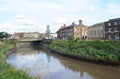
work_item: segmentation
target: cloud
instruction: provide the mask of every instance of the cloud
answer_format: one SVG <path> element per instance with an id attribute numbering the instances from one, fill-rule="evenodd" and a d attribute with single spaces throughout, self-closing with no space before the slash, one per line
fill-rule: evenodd
<path id="1" fill-rule="evenodd" d="M 22 14 L 17 14 L 19 15 L 16 15 L 16 18 L 20 19 L 18 18 L 24 18 L 24 15 Z"/>
<path id="2" fill-rule="evenodd" d="M 107 9 L 108 13 L 115 15 L 120 15 L 120 9 L 119 11 L 120 5 L 117 3 L 112 3 L 108 5 L 108 11 Z"/>
<path id="3" fill-rule="evenodd" d="M 16 17 L 17 17 L 15 22 L 11 23 L 13 22 L 7 22 L 0 24 L 0 28 L 1 26 L 0 31 L 5 31 L 10 33 L 19 32 L 37 32 L 44 33 L 46 29 L 46 25 L 41 24 L 38 22 L 37 21 L 37 20 L 30 18 L 32 19 L 28 18 L 30 19 L 26 18 L 26 16 L 23 17 L 23 15 L 16 15 Z"/>
<path id="4" fill-rule="evenodd" d="M 120 4 L 120 1 L 114 0 L 113 1 L 111 0 L 74 0 L 43 0 L 22 0 L 3 0 L 2 3 L 4 3 L 5 4 L 0 4 L 0 11 L 1 15 L 5 13 L 5 12 L 9 14 L 9 16 L 2 16 L 2 18 L 4 18 L 4 21 L 8 19 L 9 18 L 10 20 L 9 23 L 12 23 L 15 28 L 13 28 L 14 30 L 12 31 L 40 31 L 45 32 L 46 26 L 46 25 L 50 25 L 51 30 L 52 32 L 56 32 L 59 27 L 64 24 L 64 23 L 68 25 L 72 23 L 72 22 L 76 22 L 77 23 L 79 19 L 82 19 L 84 24 L 89 26 L 96 23 L 110 19 L 115 17 L 119 17 L 120 13 L 119 6 L 120 8 L 119 2 Z M 7 22 L 4 22 L 0 24 L 1 25 L 3 26 Z M 14 15 L 15 16 L 15 20 L 14 18 L 11 19 Z M 3 20 L 0 20 L 1 23 Z M 10 15 L 11 17 L 9 17 Z M 44 30 L 41 30 L 42 29 Z"/>
<path id="5" fill-rule="evenodd" d="M 52 18 L 52 22 L 55 24 L 61 24 L 69 22 L 67 21 L 69 20 L 65 17 L 61 17 L 63 16 L 59 17 L 61 16 Z"/>

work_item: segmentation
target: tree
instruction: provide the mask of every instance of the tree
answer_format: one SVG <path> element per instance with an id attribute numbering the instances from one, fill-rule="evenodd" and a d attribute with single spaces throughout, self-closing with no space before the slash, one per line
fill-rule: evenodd
<path id="1" fill-rule="evenodd" d="M 0 39 L 3 40 L 4 38 L 8 38 L 9 37 L 8 33 L 4 32 L 0 32 Z"/>

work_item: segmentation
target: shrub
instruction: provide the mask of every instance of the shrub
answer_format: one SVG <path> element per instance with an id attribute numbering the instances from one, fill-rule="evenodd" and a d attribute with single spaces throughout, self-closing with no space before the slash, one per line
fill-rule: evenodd
<path id="1" fill-rule="evenodd" d="M 61 51 L 68 52 L 73 55 L 77 55 L 81 56 L 81 55 L 83 56 L 95 58 L 103 60 L 118 61 L 120 61 L 120 41 L 99 41 L 101 40 L 95 41 L 83 41 L 76 39 L 78 40 L 71 39 L 69 40 L 61 40 L 53 41 L 50 45 L 49 47 L 56 50 Z"/>

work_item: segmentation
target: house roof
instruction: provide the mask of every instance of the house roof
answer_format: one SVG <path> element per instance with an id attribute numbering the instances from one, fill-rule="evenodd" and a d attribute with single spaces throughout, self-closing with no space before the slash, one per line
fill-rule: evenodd
<path id="1" fill-rule="evenodd" d="M 66 27 L 65 29 L 67 29 L 80 26 L 79 24 L 74 24 L 76 23 L 72 24 Z M 87 27 L 86 26 L 82 24 L 83 27 Z"/>
<path id="2" fill-rule="evenodd" d="M 120 18 L 117 18 L 113 19 L 109 19 L 109 21 L 116 21 L 120 20 Z"/>
<path id="3" fill-rule="evenodd" d="M 97 23 L 89 27 L 99 26 L 104 25 L 104 22 L 99 22 L 101 23 Z"/>

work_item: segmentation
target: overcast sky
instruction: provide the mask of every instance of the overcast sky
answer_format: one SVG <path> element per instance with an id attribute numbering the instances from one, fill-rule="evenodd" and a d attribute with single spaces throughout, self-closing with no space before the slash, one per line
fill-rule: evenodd
<path id="1" fill-rule="evenodd" d="M 116 18 L 120 18 L 120 0 L 0 0 L 0 31 L 5 31 L 10 33 L 19 32 L 38 32 L 42 33 L 46 31 L 46 26 L 50 24 L 50 28 L 51 32 L 56 32 L 64 23 L 68 25 L 69 25 L 73 22 L 78 23 L 78 20 L 81 19 L 83 20 L 84 25 L 90 26 L 96 23 L 97 23 L 109 20 L 110 19 Z"/>

